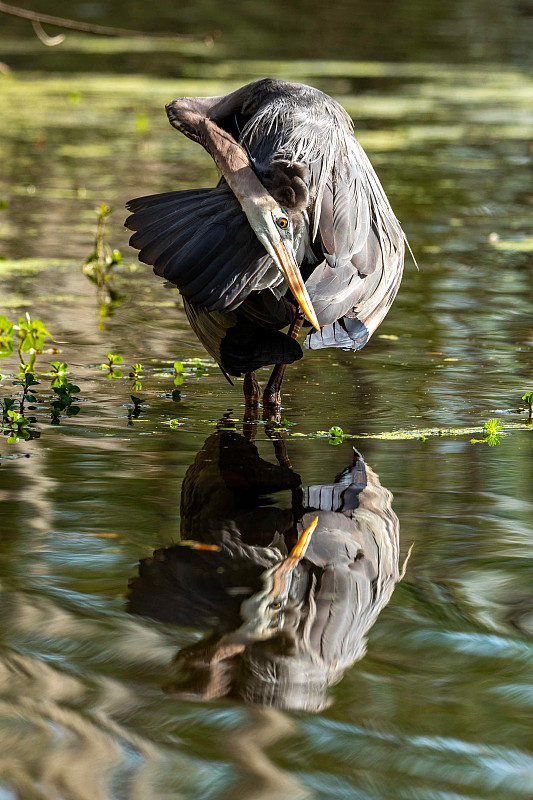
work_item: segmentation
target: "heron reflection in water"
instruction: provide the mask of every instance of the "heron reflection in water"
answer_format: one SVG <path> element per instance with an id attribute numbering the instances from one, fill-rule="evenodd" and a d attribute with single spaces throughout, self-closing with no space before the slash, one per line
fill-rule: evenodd
<path id="1" fill-rule="evenodd" d="M 277 464 L 262 459 L 254 442 L 228 428 L 228 420 L 222 420 L 217 431 L 208 438 L 184 478 L 181 506 L 181 544 L 160 550 L 140 563 L 139 576 L 130 582 L 129 611 L 183 626 L 212 631 L 209 637 L 182 649 L 176 659 L 179 674 L 166 689 L 184 698 L 205 700 L 229 696 L 249 704 L 289 709 L 319 710 L 327 705 L 327 688 L 340 680 L 347 668 L 365 655 L 367 634 L 401 576 L 399 565 L 399 521 L 391 506 L 392 495 L 354 449 L 352 463 L 330 484 L 304 486 L 290 464 L 282 437 L 272 433 Z M 284 508 L 271 498 L 276 492 L 290 492 L 291 506 Z"/>

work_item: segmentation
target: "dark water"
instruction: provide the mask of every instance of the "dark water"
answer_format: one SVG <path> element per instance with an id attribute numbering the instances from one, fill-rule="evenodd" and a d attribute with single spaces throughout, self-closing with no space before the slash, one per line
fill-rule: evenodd
<path id="1" fill-rule="evenodd" d="M 1 799 L 338 798 L 381 800 L 516 800 L 533 795 L 533 497 L 533 440 L 519 409 L 524 391 L 533 389 L 532 82 L 529 71 L 532 18 L 526 4 L 340 4 L 247 6 L 242 11 L 218 8 L 216 21 L 203 5 L 155 16 L 118 4 L 100 7 L 94 21 L 155 29 L 175 23 L 197 31 L 221 27 L 225 36 L 211 49 L 69 37 L 61 48 L 45 49 L 14 21 L 5 25 L 0 57 L 13 71 L 0 77 L 0 198 L 9 202 L 0 215 L 0 315 L 40 317 L 54 337 L 36 363 L 40 374 L 54 358 L 69 362 L 69 379 L 80 387 L 80 414 L 50 425 L 51 378 L 40 375 L 35 415 L 40 439 L 12 444 L 0 441 L 0 795 Z M 309 353 L 286 373 L 282 432 L 243 423 L 241 386 L 230 387 L 193 339 L 177 296 L 136 262 L 122 227 L 124 202 L 135 195 L 213 183 L 216 172 L 206 155 L 168 127 L 162 105 L 177 95 L 221 93 L 265 73 L 310 82 L 344 103 L 416 251 L 420 272 L 409 262 L 399 297 L 375 337 L 358 356 L 332 351 Z M 292 635 L 256 641 L 237 615 L 245 591 L 259 594 L 314 515 L 320 520 L 284 611 Z M 81 266 L 92 250 L 97 207 L 104 201 L 113 207 L 105 237 L 125 255 L 114 285 L 122 300 L 105 314 Z M 510 429 L 496 447 L 469 441 L 482 435 L 446 431 L 479 428 L 491 417 Z M 0 362 L 0 397 L 11 396 L 18 362 L 12 356 Z M 124 356 L 123 376 L 110 379 L 98 367 L 107 351 Z M 311 434 L 335 425 L 351 436 L 338 445 Z M 186 363 L 177 399 L 172 363 Z M 128 418 L 132 393 L 145 403 L 138 417 Z M 140 389 L 127 375 L 135 362 L 142 364 Z M 332 567 L 319 548 L 339 543 Z M 312 60 L 319 31 L 325 40 L 320 60 Z M 75 16 L 71 6 L 58 4 L 53 13 Z M 211 550 L 179 545 L 182 539 L 209 545 Z M 268 618 L 256 609 L 251 619 L 256 627 Z M 357 545 L 355 553 L 339 556 L 346 542 Z"/>

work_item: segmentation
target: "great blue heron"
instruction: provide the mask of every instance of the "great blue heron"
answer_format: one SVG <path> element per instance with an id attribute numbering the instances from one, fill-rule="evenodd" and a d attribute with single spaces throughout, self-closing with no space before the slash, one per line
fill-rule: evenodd
<path id="1" fill-rule="evenodd" d="M 248 402 L 257 404 L 260 394 L 254 370 L 272 364 L 276 365 L 262 397 L 268 406 L 279 404 L 284 367 L 303 356 L 296 338 L 302 323 L 313 326 L 304 343 L 310 350 L 326 347 L 360 350 L 385 316 L 397 292 L 403 272 L 405 236 L 370 163 L 354 135 L 351 117 L 333 98 L 309 86 L 264 78 L 224 96 L 176 99 L 165 107 L 172 126 L 207 149 L 222 174 L 218 187 L 169 192 L 130 200 L 126 226 L 135 232 L 129 243 L 140 251 L 138 258 L 179 288 L 191 326 L 210 355 L 217 361 L 227 376 L 245 375 L 244 390 Z"/>
<path id="2" fill-rule="evenodd" d="M 212 632 L 211 636 L 181 650 L 177 658 L 180 675 L 167 689 L 184 697 L 208 699 L 229 695 L 256 705 L 319 710 L 325 704 L 327 687 L 340 680 L 345 670 L 365 653 L 367 633 L 391 595 L 399 577 L 399 521 L 391 507 L 392 496 L 356 451 L 352 463 L 330 484 L 303 487 L 300 476 L 291 468 L 281 439 L 276 439 L 278 465 L 261 458 L 255 445 L 235 431 L 226 430 L 227 420 L 204 444 L 184 478 L 181 502 L 181 544 L 156 551 L 152 558 L 141 561 L 138 577 L 130 583 L 129 610 L 133 613 Z M 291 493 L 290 505 L 275 499 L 276 492 Z"/>

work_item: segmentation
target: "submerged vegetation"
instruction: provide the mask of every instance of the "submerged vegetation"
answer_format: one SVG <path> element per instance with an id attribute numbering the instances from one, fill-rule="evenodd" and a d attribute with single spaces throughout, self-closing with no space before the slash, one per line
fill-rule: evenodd
<path id="1" fill-rule="evenodd" d="M 97 296 L 100 312 L 100 324 L 106 318 L 110 309 L 118 305 L 123 298 L 116 288 L 115 283 L 115 268 L 122 263 L 122 256 L 120 250 L 111 248 L 104 240 L 106 220 L 112 209 L 105 204 L 101 204 L 98 213 L 94 249 L 83 266 L 83 272 L 87 277 L 97 288 Z"/>

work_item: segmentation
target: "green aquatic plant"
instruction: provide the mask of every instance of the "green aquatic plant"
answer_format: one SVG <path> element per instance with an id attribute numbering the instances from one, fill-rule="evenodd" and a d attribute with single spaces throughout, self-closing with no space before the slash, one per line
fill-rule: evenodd
<path id="1" fill-rule="evenodd" d="M 5 413 L 5 417 L 2 425 L 4 435 L 8 437 L 7 440 L 8 443 L 15 443 L 21 440 L 28 440 L 39 437 L 39 433 L 31 429 L 31 425 L 36 422 L 35 416 L 27 418 L 22 414 L 16 412 L 13 408 L 9 408 Z"/>
<path id="2" fill-rule="evenodd" d="M 108 371 L 107 378 L 119 377 L 123 377 L 123 371 L 119 369 L 116 369 L 116 365 L 123 363 L 123 357 L 117 354 L 113 354 L 110 352 L 106 352 L 106 356 L 108 360 L 108 363 L 102 363 L 98 365 L 98 368 L 104 371 Z"/>
<path id="3" fill-rule="evenodd" d="M 80 392 L 80 387 L 67 381 L 66 383 L 53 387 L 53 391 L 57 395 L 57 399 L 51 403 L 51 415 L 53 424 L 59 424 L 60 416 L 63 412 L 68 416 L 76 416 L 80 411 L 80 406 L 74 404 L 75 397 L 72 397 Z"/>
<path id="4" fill-rule="evenodd" d="M 128 372 L 128 377 L 133 379 L 133 382 L 131 388 L 132 391 L 140 391 L 142 388 L 142 383 L 140 380 L 140 373 L 142 366 L 139 362 L 132 365 L 129 374 Z"/>
<path id="5" fill-rule="evenodd" d="M 414 440 L 425 441 L 431 437 L 458 437 L 476 433 L 480 431 L 484 434 L 488 431 L 490 435 L 502 436 L 513 430 L 532 430 L 528 422 L 506 422 L 502 424 L 496 420 L 487 422 L 484 426 L 468 426 L 453 428 L 409 428 L 384 431 L 374 433 L 354 432 L 343 432 L 343 439 L 376 439 L 388 441 L 401 441 Z M 287 432 L 291 437 L 310 438 L 329 438 L 330 432 L 323 429 L 306 433 L 296 431 Z M 494 421 L 497 426 L 496 430 L 492 427 Z M 486 443 L 484 438 L 481 442 Z"/>
<path id="6" fill-rule="evenodd" d="M 51 385 L 50 385 L 52 389 L 57 386 L 64 385 L 67 381 L 66 375 L 68 367 L 68 363 L 64 362 L 54 361 L 50 363 L 50 373 L 52 377 Z"/>
<path id="7" fill-rule="evenodd" d="M 17 325 L 13 325 L 13 331 L 17 331 L 17 350 L 19 357 L 21 373 L 29 372 L 33 374 L 37 355 L 42 349 L 46 337 L 52 338 L 50 333 L 46 329 L 41 320 L 37 319 L 32 320 L 27 312 L 25 315 L 18 318 Z M 29 358 L 27 363 L 24 358 L 23 353 L 29 353 Z"/>
<path id="8" fill-rule="evenodd" d="M 7 397 L 0 401 L 0 406 L 2 413 L 2 422 L 4 425 L 9 423 L 8 411 L 15 411 L 16 399 Z"/>
<path id="9" fill-rule="evenodd" d="M 94 250 L 90 255 L 82 268 L 85 275 L 97 288 L 97 296 L 100 312 L 100 324 L 108 314 L 110 308 L 119 304 L 123 298 L 114 286 L 114 271 L 116 266 L 122 263 L 122 256 L 120 250 L 111 248 L 104 240 L 106 220 L 111 212 L 111 208 L 105 204 L 101 204 L 98 213 Z"/>
<path id="10" fill-rule="evenodd" d="M 207 366 L 203 360 L 199 358 L 193 358 L 188 363 L 193 369 L 196 377 L 198 378 L 205 374 L 207 370 Z"/>
<path id="11" fill-rule="evenodd" d="M 342 443 L 344 435 L 343 431 L 340 427 L 336 426 L 332 426 L 328 431 L 329 439 L 329 444 L 338 444 Z"/>
<path id="12" fill-rule="evenodd" d="M 526 402 L 528 409 L 528 421 L 529 423 L 533 422 L 533 391 L 527 393 L 523 395 L 522 399 Z"/>
<path id="13" fill-rule="evenodd" d="M 187 363 L 187 365 L 192 367 L 196 378 L 201 378 L 207 371 L 207 364 L 200 358 L 191 358 Z"/>
<path id="14" fill-rule="evenodd" d="M 271 419 L 266 422 L 266 426 L 269 431 L 287 431 L 298 423 L 294 422 L 290 422 L 285 416 L 281 420 L 277 420 Z"/>
<path id="15" fill-rule="evenodd" d="M 109 214 L 111 214 L 111 208 L 105 204 L 101 204 L 98 213 L 94 250 L 88 258 L 83 267 L 83 271 L 92 282 L 98 285 L 103 285 L 107 282 L 114 267 L 122 262 L 122 258 L 120 251 L 112 248 L 106 243 L 104 239 L 106 220 Z"/>
<path id="16" fill-rule="evenodd" d="M 175 373 L 174 382 L 174 386 L 180 386 L 183 382 L 184 364 L 180 361 L 176 361 L 173 365 Z"/>
<path id="17" fill-rule="evenodd" d="M 497 419 L 489 419 L 483 426 L 483 439 L 471 439 L 471 443 L 485 443 L 491 446 L 495 446 L 499 444 L 504 436 L 503 427 Z"/>
<path id="18" fill-rule="evenodd" d="M 32 403 L 37 402 L 37 399 L 31 387 L 39 385 L 40 382 L 38 381 L 33 373 L 26 371 L 21 374 L 20 378 L 13 381 L 13 385 L 21 386 L 22 390 L 22 395 L 20 400 L 19 411 L 22 416 L 24 413 L 24 405 L 27 400 Z"/>
<path id="19" fill-rule="evenodd" d="M 184 362 L 182 361 L 176 361 L 173 363 L 174 373 L 174 386 L 181 386 L 183 382 L 185 375 L 194 375 L 194 377 L 198 378 L 205 374 L 207 370 L 206 359 L 192 358 Z"/>

